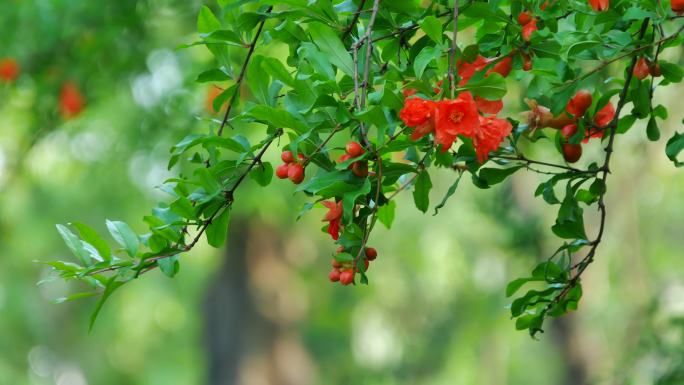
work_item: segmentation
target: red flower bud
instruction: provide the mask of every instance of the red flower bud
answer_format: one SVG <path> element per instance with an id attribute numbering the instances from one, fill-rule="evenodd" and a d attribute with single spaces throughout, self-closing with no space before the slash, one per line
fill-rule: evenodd
<path id="1" fill-rule="evenodd" d="M 352 283 L 353 282 L 355 273 L 352 269 L 347 269 L 343 271 L 342 271 L 339 278 L 340 283 L 344 285 L 348 285 Z"/>
<path id="2" fill-rule="evenodd" d="M 637 61 L 634 67 L 633 72 L 634 76 L 640 80 L 642 80 L 649 76 L 650 72 L 649 67 L 647 60 L 643 57 L 642 57 L 637 60 Z"/>
<path id="3" fill-rule="evenodd" d="M 332 267 L 335 268 L 341 268 L 342 266 L 342 264 L 340 262 L 333 258 L 331 262 Z"/>
<path id="4" fill-rule="evenodd" d="M 329 274 L 329 278 L 331 282 L 335 282 L 340 281 L 341 275 L 341 273 L 339 269 L 338 268 L 334 268 Z"/>
<path id="5" fill-rule="evenodd" d="M 288 178 L 289 168 L 289 164 L 285 163 L 277 167 L 276 172 L 276 176 L 280 179 L 286 179 Z"/>
<path id="6" fill-rule="evenodd" d="M 288 150 L 284 151 L 283 151 L 281 155 L 281 160 L 286 163 L 290 163 L 294 162 L 294 156 L 292 152 Z"/>
<path id="7" fill-rule="evenodd" d="M 527 25 L 534 18 L 530 12 L 526 11 L 524 11 L 519 14 L 517 19 L 519 24 L 523 26 Z"/>
<path id="8" fill-rule="evenodd" d="M 565 160 L 569 163 L 574 163 L 578 161 L 581 157 L 582 153 L 582 148 L 580 144 L 575 144 L 563 143 L 562 146 L 563 156 Z"/>
<path id="9" fill-rule="evenodd" d="M 522 34 L 523 40 L 528 41 L 530 40 L 533 33 L 534 32 L 538 30 L 537 25 L 536 26 L 537 21 L 538 20 L 534 19 L 533 20 L 526 24 L 522 27 Z"/>
<path id="10" fill-rule="evenodd" d="M 350 141 L 346 146 L 346 153 L 350 155 L 350 156 L 354 158 L 362 155 L 366 152 L 365 151 L 361 145 L 358 142 L 354 141 Z"/>
<path id="11" fill-rule="evenodd" d="M 377 255 L 377 250 L 374 248 L 370 247 L 366 247 L 365 249 L 365 253 L 366 257 L 369 261 L 372 261 L 376 259 Z"/>
<path id="12" fill-rule="evenodd" d="M 614 118 L 616 112 L 613 105 L 609 102 L 606 106 L 596 113 L 594 117 L 594 121 L 599 128 L 603 128 L 607 126 L 611 123 Z"/>
<path id="13" fill-rule="evenodd" d="M 352 164 L 352 173 L 357 176 L 361 178 L 364 178 L 368 176 L 368 163 L 364 161 L 357 161 Z"/>
<path id="14" fill-rule="evenodd" d="M 599 12 L 607 10 L 609 7 L 609 0 L 589 0 L 590 5 L 595 11 Z"/>
<path id="15" fill-rule="evenodd" d="M 295 184 L 300 184 L 304 179 L 304 168 L 301 164 L 297 163 L 290 163 L 288 166 L 288 178 Z"/>
<path id="16" fill-rule="evenodd" d="M 649 73 L 654 77 L 658 77 L 662 76 L 661 69 L 659 63 L 655 62 L 657 63 L 651 63 L 650 67 L 649 68 Z"/>
<path id="17" fill-rule="evenodd" d="M 576 134 L 577 130 L 577 126 L 574 124 L 570 124 L 565 126 L 561 129 L 561 134 L 563 138 L 568 139 L 569 139 Z"/>
<path id="18" fill-rule="evenodd" d="M 684 14 L 684 0 L 671 0 L 671 7 L 674 12 L 681 15 L 683 12 Z"/>
<path id="19" fill-rule="evenodd" d="M 582 90 L 577 92 L 573 98 L 569 101 L 566 107 L 567 112 L 571 114 L 576 118 L 583 116 L 592 103 L 592 97 L 590 93 L 586 91 Z"/>

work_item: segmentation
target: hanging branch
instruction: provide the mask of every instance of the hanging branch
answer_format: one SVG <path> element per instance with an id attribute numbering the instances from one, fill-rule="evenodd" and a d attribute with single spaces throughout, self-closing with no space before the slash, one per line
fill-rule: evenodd
<path id="1" fill-rule="evenodd" d="M 450 88 L 450 98 L 454 99 L 455 95 L 456 85 L 455 81 L 456 61 L 457 40 L 458 26 L 458 21 L 459 11 L 458 0 L 454 0 L 453 19 L 453 34 L 451 43 L 449 65 L 449 71 L 448 76 Z"/>
<path id="2" fill-rule="evenodd" d="M 222 136 L 223 130 L 227 123 L 229 118 L 229 115 L 240 91 L 241 85 L 244 79 L 248 65 L 255 50 L 256 44 L 263 29 L 265 23 L 268 18 L 264 17 L 259 24 L 257 31 L 248 47 L 249 49 L 235 84 L 235 88 L 228 103 L 227 108 L 217 134 L 218 136 Z M 273 5 L 266 10 L 266 14 L 272 13 Z"/>

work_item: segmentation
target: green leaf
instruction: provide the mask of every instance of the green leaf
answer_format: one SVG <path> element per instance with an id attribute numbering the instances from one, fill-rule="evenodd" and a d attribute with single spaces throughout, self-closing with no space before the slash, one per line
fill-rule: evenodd
<path id="1" fill-rule="evenodd" d="M 87 225 L 80 222 L 74 222 L 70 224 L 78 230 L 80 235 L 82 239 L 94 247 L 102 258 L 105 260 L 111 260 L 111 252 L 110 247 L 106 240 L 105 240 L 98 235 L 96 231 Z"/>
<path id="2" fill-rule="evenodd" d="M 657 124 L 655 116 L 652 115 L 649 120 L 647 126 L 647 131 L 646 129 L 648 139 L 651 141 L 658 141 L 660 138 L 660 131 Z"/>
<path id="3" fill-rule="evenodd" d="M 512 296 L 516 292 L 526 283 L 533 281 L 541 281 L 541 279 L 535 278 L 518 278 L 508 283 L 508 284 L 506 288 L 506 297 L 508 297 Z"/>
<path id="4" fill-rule="evenodd" d="M 432 183 L 429 175 L 427 171 L 424 170 L 419 173 L 415 183 L 414 190 L 413 194 L 414 202 L 417 208 L 424 213 L 428 210 L 429 206 L 429 192 L 432 187 Z"/>
<path id="5" fill-rule="evenodd" d="M 427 36 L 440 45 L 442 42 L 442 34 L 443 36 L 442 27 L 442 23 L 434 16 L 431 15 L 426 17 L 420 22 L 420 26 Z"/>
<path id="6" fill-rule="evenodd" d="M 512 167 L 503 169 L 499 168 L 486 168 L 480 169 L 479 174 L 480 179 L 482 179 L 490 186 L 500 183 L 508 177 L 520 169 L 523 166 L 516 166 Z"/>
<path id="7" fill-rule="evenodd" d="M 163 258 L 158 260 L 157 263 L 159 267 L 163 274 L 164 274 L 170 278 L 172 278 L 178 273 L 180 265 L 179 262 L 179 257 L 177 254 L 169 257 Z"/>
<path id="8" fill-rule="evenodd" d="M 55 304 L 60 304 L 65 302 L 72 301 L 77 299 L 88 298 L 94 296 L 100 295 L 100 292 L 80 292 L 82 293 L 77 293 L 64 297 L 57 298 L 51 301 Z"/>
<path id="9" fill-rule="evenodd" d="M 371 190 L 371 185 L 370 180 L 366 178 L 363 183 L 358 189 L 344 193 L 343 196 L 343 219 L 344 223 L 350 223 L 353 218 L 353 211 L 357 198 L 364 195 L 368 194 Z"/>
<path id="10" fill-rule="evenodd" d="M 489 76 L 483 78 L 477 81 L 470 81 L 463 87 L 461 89 L 470 91 L 475 95 L 490 100 L 500 100 L 506 95 L 507 89 L 505 80 L 499 73 L 490 73 Z"/>
<path id="11" fill-rule="evenodd" d="M 221 24 L 212 12 L 207 6 L 202 6 L 199 13 L 197 23 L 197 29 L 200 34 L 210 33 L 221 28 Z"/>
<path id="12" fill-rule="evenodd" d="M 440 204 L 435 207 L 435 211 L 433 215 L 437 215 L 439 210 L 444 207 L 448 199 L 454 194 L 458 187 L 460 181 L 463 175 L 462 171 L 458 176 L 456 180 L 454 182 L 449 188 L 447 192 L 444 197 L 440 203 Z"/>
<path id="13" fill-rule="evenodd" d="M 331 63 L 332 63 L 349 76 L 353 76 L 354 70 L 354 64 L 351 56 L 336 33 L 328 26 L 317 22 L 309 24 L 308 30 L 312 37 L 312 41 L 319 47 L 321 51 L 329 55 L 328 57 Z"/>
<path id="14" fill-rule="evenodd" d="M 269 185 L 272 179 L 274 172 L 273 167 L 270 162 L 264 162 L 259 165 L 256 165 L 249 174 L 251 178 L 257 182 L 261 186 L 265 186 Z"/>
<path id="15" fill-rule="evenodd" d="M 134 257 L 136 256 L 138 250 L 139 240 L 135 233 L 126 223 L 119 221 L 114 221 L 106 220 L 106 224 L 109 231 L 113 237 L 125 250 L 129 256 Z"/>
<path id="16" fill-rule="evenodd" d="M 107 281 L 104 292 L 103 292 L 90 317 L 89 326 L 89 331 L 92 331 L 95 322 L 104 304 L 114 291 L 124 284 L 125 282 L 121 281 L 117 281 L 117 276 L 113 274 Z"/>
<path id="17" fill-rule="evenodd" d="M 285 67 L 281 61 L 275 58 L 271 57 L 263 57 L 261 60 L 261 66 L 263 70 L 264 70 L 275 79 L 279 80 L 280 82 L 293 88 L 297 88 L 297 83 L 290 73 Z"/>
<path id="18" fill-rule="evenodd" d="M 207 240 L 210 245 L 216 248 L 218 248 L 222 246 L 226 240 L 229 222 L 230 222 L 230 209 L 226 208 L 221 213 L 217 215 L 207 227 L 206 232 Z"/>
<path id="19" fill-rule="evenodd" d="M 248 114 L 252 116 L 254 119 L 268 123 L 279 128 L 288 128 L 293 129 L 296 133 L 301 134 L 307 131 L 308 129 L 307 125 L 289 112 L 285 110 L 264 105 L 258 105 L 249 110 Z"/>
<path id="20" fill-rule="evenodd" d="M 395 201 L 389 201 L 388 203 L 378 208 L 377 216 L 379 221 L 388 229 L 390 230 L 395 217 L 396 205 Z"/>
<path id="21" fill-rule="evenodd" d="M 440 57 L 442 53 L 440 47 L 430 46 L 426 46 L 420 52 L 415 59 L 414 64 L 414 70 L 416 78 L 420 79 L 422 76 L 427 66 L 434 60 Z"/>
<path id="22" fill-rule="evenodd" d="M 684 76 L 684 70 L 679 65 L 660 60 L 658 64 L 659 64 L 663 77 L 667 80 L 673 83 L 677 83 L 681 81 Z"/>
<path id="23" fill-rule="evenodd" d="M 684 166 L 684 162 L 679 161 L 677 158 L 679 154 L 684 148 L 684 134 L 677 133 L 676 131 L 672 138 L 669 139 L 666 145 L 666 154 L 670 160 L 674 163 L 676 167 L 680 167 Z"/>
<path id="24" fill-rule="evenodd" d="M 200 83 L 211 82 L 215 82 L 231 80 L 231 77 L 221 69 L 211 69 L 201 73 L 197 78 L 196 82 Z"/>
<path id="25" fill-rule="evenodd" d="M 67 246 L 78 259 L 84 264 L 88 265 L 89 263 L 90 255 L 79 238 L 65 226 L 60 224 L 56 225 L 58 231 L 62 237 Z"/>

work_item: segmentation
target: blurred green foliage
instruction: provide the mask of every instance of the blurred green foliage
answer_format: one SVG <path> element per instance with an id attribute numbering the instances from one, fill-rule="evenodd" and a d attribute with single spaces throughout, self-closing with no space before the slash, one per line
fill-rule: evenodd
<path id="1" fill-rule="evenodd" d="M 372 285 L 349 288 L 328 285 L 325 273 L 332 251 L 315 214 L 294 220 L 304 202 L 286 182 L 262 190 L 253 182 L 245 186 L 236 215 L 273 230 L 269 235 L 283 240 L 276 257 L 268 261 L 266 279 L 253 272 L 253 300 L 257 308 L 280 325 L 304 356 L 272 353 L 277 363 L 308 375 L 306 384 L 519 384 L 580 383 L 582 366 L 588 383 L 679 384 L 683 365 L 681 318 L 684 314 L 684 270 L 678 262 L 684 243 L 679 225 L 684 214 L 684 181 L 663 154 L 664 144 L 644 146 L 645 125 L 622 138 L 615 160 L 615 178 L 609 181 L 611 213 L 605 247 L 585 283 L 586 296 L 580 313 L 564 318 L 570 327 L 552 326 L 539 342 L 511 329 L 504 289 L 509 278 L 524 275 L 529 265 L 554 249 L 554 241 L 542 230 L 552 224 L 555 216 L 531 198 L 540 178 L 528 173 L 482 194 L 463 183 L 439 216 L 430 218 L 411 207 L 411 195 L 400 196 L 393 229 L 378 228 L 371 241 L 379 251 Z M 193 41 L 199 1 L 136 1 L 96 2 L 8 0 L 0 4 L 0 56 L 14 56 L 23 68 L 17 83 L 0 85 L 0 331 L 0 384 L 106 385 L 111 384 L 198 384 L 206 382 L 207 352 L 202 339 L 204 295 L 222 260 L 221 252 L 202 244 L 187 257 L 178 279 L 170 280 L 157 271 L 114 295 L 91 334 L 86 331 L 93 300 L 54 305 L 50 301 L 78 290 L 58 281 L 34 284 L 47 276 L 48 268 L 35 262 L 67 258 L 68 252 L 53 225 L 71 220 L 93 224 L 103 234 L 106 230 L 103 218 L 123 219 L 142 231 L 140 217 L 164 194 L 154 188 L 167 178 L 166 163 L 171 145 L 203 124 L 207 89 L 192 82 L 208 66 L 209 54 L 201 48 L 174 50 L 178 45 Z M 55 111 L 60 85 L 67 80 L 79 83 L 88 103 L 81 116 L 65 123 Z M 442 196 L 457 175 L 448 172 L 431 174 L 436 197 Z M 675 86 L 658 96 L 659 102 L 675 108 L 684 88 Z M 674 109 L 661 129 L 668 138 L 684 116 L 684 111 Z M 265 383 L 288 383 L 287 370 L 279 370 L 282 375 Z M 253 375 L 258 365 L 246 359 L 243 372 Z M 673 52 L 668 61 L 681 62 L 681 52 Z M 601 153 L 598 143 L 588 151 Z M 276 151 L 267 156 L 276 161 Z"/>

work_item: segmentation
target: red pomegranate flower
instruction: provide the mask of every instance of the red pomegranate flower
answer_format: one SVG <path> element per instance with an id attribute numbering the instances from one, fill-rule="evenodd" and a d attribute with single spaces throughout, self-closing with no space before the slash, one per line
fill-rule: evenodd
<path id="1" fill-rule="evenodd" d="M 436 124 L 435 130 L 439 133 L 442 132 L 452 135 L 457 135 L 472 136 L 479 126 L 479 117 L 476 104 L 470 92 L 462 92 L 455 100 L 444 100 L 439 102 L 436 111 L 437 113 L 435 118 Z"/>
<path id="2" fill-rule="evenodd" d="M 599 12 L 607 10 L 609 7 L 609 0 L 589 0 L 590 5 L 595 11 Z"/>
<path id="3" fill-rule="evenodd" d="M 600 128 L 604 128 L 610 124 L 614 118 L 615 114 L 615 109 L 613 105 L 609 102 L 608 104 L 595 114 L 594 119 L 595 124 Z"/>
<path id="4" fill-rule="evenodd" d="M 474 141 L 477 156 L 480 163 L 484 163 L 488 159 L 489 153 L 498 149 L 506 136 L 509 135 L 512 130 L 512 126 L 510 122 L 504 119 L 498 119 L 493 116 L 488 116 L 486 117 L 480 117 L 480 124 L 475 136 Z"/>
<path id="5" fill-rule="evenodd" d="M 488 60 L 484 57 L 479 54 L 474 61 L 470 63 L 459 60 L 457 64 L 458 68 L 458 75 L 461 79 L 458 86 L 464 86 L 476 72 L 480 71 L 484 69 L 488 63 Z"/>
<path id="6" fill-rule="evenodd" d="M 476 104 L 479 111 L 484 114 L 489 114 L 496 115 L 502 110 L 503 106 L 503 102 L 500 100 L 492 101 L 476 96 L 474 99 Z"/>
<path id="7" fill-rule="evenodd" d="M 428 121 L 432 116 L 434 108 L 434 102 L 420 98 L 405 99 L 404 107 L 399 114 L 400 117 L 408 127 L 414 127 L 422 125 Z"/>
<path id="8" fill-rule="evenodd" d="M 329 222 L 328 228 L 328 232 L 334 240 L 339 240 L 339 235 L 340 223 L 342 218 L 343 212 L 342 201 L 338 202 L 330 201 L 324 201 L 320 203 L 322 203 L 328 210 L 322 220 L 323 221 Z"/>

